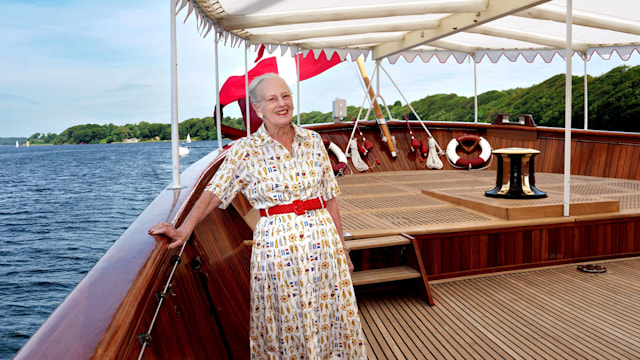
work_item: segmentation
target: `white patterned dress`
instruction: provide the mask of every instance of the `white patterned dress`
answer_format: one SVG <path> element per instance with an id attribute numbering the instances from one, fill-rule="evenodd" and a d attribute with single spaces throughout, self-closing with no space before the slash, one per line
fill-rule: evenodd
<path id="1" fill-rule="evenodd" d="M 352 283 L 340 238 L 329 212 L 325 209 L 311 210 L 300 216 L 292 213 L 261 217 L 255 229 L 251 263 L 251 313 L 250 342 L 252 359 L 366 359 L 362 330 Z M 291 152 L 268 135 L 263 124 L 252 136 L 236 141 L 229 150 L 226 158 L 207 188 L 222 200 L 221 208 L 226 208 L 238 191 L 242 191 L 254 208 L 260 209 L 323 196 L 327 201 L 340 194 L 326 150 L 318 133 L 295 126 L 295 135 Z"/>

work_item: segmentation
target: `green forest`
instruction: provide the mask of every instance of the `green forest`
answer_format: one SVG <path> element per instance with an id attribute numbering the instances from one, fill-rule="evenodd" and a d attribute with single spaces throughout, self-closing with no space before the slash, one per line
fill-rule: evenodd
<path id="1" fill-rule="evenodd" d="M 623 66 L 612 69 L 607 73 L 596 77 L 588 76 L 589 129 L 640 132 L 640 66 L 631 67 Z M 502 91 L 489 91 L 478 95 L 478 122 L 492 122 L 497 113 L 531 114 L 538 126 L 564 127 L 564 102 L 565 80 L 564 74 L 558 74 L 539 84 L 526 88 L 519 88 Z M 31 144 L 68 144 L 121 142 L 133 138 L 143 141 L 164 141 L 170 139 L 170 124 L 152 123 L 142 121 L 138 124 L 116 125 L 112 124 L 102 125 L 92 124 L 73 126 L 59 134 L 47 133 L 38 133 L 31 135 L 28 139 Z M 435 94 L 410 103 L 420 118 L 426 121 L 455 121 L 474 122 L 474 98 L 453 94 Z M 185 139 L 188 133 L 193 140 L 214 140 L 217 134 L 214 117 L 188 119 L 180 123 L 180 138 Z M 572 124 L 573 128 L 583 128 L 584 110 L 584 77 L 574 76 L 572 80 L 573 85 Z M 332 114 L 314 111 L 301 114 L 301 124 L 332 122 Z M 415 119 L 408 106 L 397 101 L 388 108 L 395 119 L 404 119 L 405 114 L 409 119 Z M 244 129 L 243 119 L 227 117 L 223 117 L 223 124 Z M 348 106 L 348 114 L 356 118 L 360 108 Z M 343 121 L 351 121 L 348 115 Z"/>

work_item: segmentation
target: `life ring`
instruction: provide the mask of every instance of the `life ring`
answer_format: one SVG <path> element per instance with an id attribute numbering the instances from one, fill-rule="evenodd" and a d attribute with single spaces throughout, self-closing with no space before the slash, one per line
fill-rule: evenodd
<path id="1" fill-rule="evenodd" d="M 492 153 L 492 149 L 488 141 L 481 136 L 470 134 L 465 134 L 452 139 L 449 143 L 446 149 L 446 155 L 451 164 L 456 167 L 471 169 L 476 169 L 484 167 L 490 159 Z M 472 159 L 462 159 L 457 153 L 458 146 L 462 147 L 467 153 L 472 152 L 475 148 L 479 146 L 481 150 L 480 156 Z M 469 146 L 465 145 L 465 143 L 473 143 Z"/>
<path id="2" fill-rule="evenodd" d="M 347 158 L 345 154 L 335 143 L 324 140 L 324 144 L 327 149 L 336 156 L 338 164 L 332 164 L 332 168 L 335 175 L 342 173 L 348 166 L 347 162 Z"/>

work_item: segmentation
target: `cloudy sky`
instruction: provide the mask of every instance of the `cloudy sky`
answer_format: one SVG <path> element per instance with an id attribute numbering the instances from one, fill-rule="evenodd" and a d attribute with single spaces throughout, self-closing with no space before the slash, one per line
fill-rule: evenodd
<path id="1" fill-rule="evenodd" d="M 29 136 L 37 132 L 58 134 L 70 126 L 89 123 L 122 125 L 128 123 L 151 122 L 170 123 L 170 86 L 169 1 L 149 0 L 124 1 L 58 0 L 0 0 L 0 131 L 0 137 Z M 193 16 L 185 21 L 185 12 L 178 15 L 178 46 L 179 120 L 209 116 L 213 113 L 215 98 L 214 44 L 212 35 L 202 38 L 198 32 Z M 408 100 L 412 101 L 435 93 L 454 93 L 465 96 L 473 96 L 473 64 L 458 64 L 452 60 L 444 64 L 437 62 L 408 64 L 401 59 L 397 64 L 382 63 Z M 362 105 L 364 94 L 358 80 L 357 68 L 352 63 L 343 63 L 317 77 L 301 83 L 301 111 L 331 111 L 331 104 L 336 97 L 345 98 L 349 105 Z M 478 65 L 478 92 L 531 86 L 565 70 L 564 62 L 557 57 L 550 65 L 539 60 L 530 65 L 523 61 L 512 63 L 505 61 L 495 64 L 485 61 Z M 221 84 L 232 72 L 244 67 L 244 51 L 220 46 L 220 70 Z M 616 54 L 609 62 L 596 57 L 589 63 L 589 74 L 599 75 L 621 64 L 633 66 L 640 64 L 640 55 L 634 53 L 630 61 L 622 62 Z M 382 76 L 382 95 L 389 104 L 402 99 L 391 82 Z M 583 74 L 582 62 L 575 62 L 574 74 Z M 235 104 L 225 114 L 239 116 Z M 369 73 L 373 71 L 373 63 L 368 60 Z M 253 61 L 255 53 L 249 52 L 249 61 Z"/>

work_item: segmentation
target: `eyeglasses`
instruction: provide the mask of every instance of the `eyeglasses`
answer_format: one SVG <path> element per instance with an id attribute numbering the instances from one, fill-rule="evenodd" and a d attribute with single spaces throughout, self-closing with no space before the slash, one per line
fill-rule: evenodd
<path id="1" fill-rule="evenodd" d="M 292 95 L 290 94 L 285 94 L 281 96 L 279 96 L 273 95 L 259 101 L 260 102 L 265 102 L 270 105 L 274 105 L 277 104 L 280 98 L 286 103 L 292 102 Z"/>

